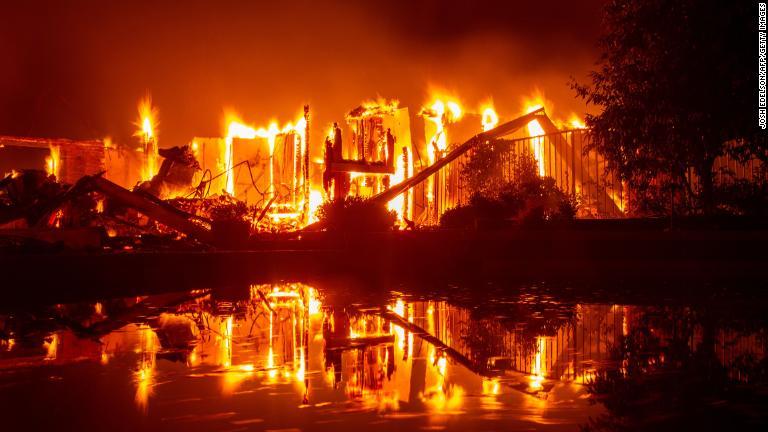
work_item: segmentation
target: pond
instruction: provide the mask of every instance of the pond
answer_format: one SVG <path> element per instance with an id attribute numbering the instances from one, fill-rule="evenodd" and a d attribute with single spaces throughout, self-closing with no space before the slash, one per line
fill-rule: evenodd
<path id="1" fill-rule="evenodd" d="M 761 302 L 721 301 L 692 302 L 649 299 L 618 304 L 600 295 L 575 295 L 567 288 L 488 286 L 482 289 L 450 285 L 426 292 L 406 287 L 372 291 L 339 283 L 295 283 L 257 284 L 235 289 L 210 289 L 53 305 L 20 307 L 0 313 L 0 416 L 4 430 L 153 430 L 214 431 L 281 430 L 605 430 L 763 428 L 766 424 L 766 308 Z"/>

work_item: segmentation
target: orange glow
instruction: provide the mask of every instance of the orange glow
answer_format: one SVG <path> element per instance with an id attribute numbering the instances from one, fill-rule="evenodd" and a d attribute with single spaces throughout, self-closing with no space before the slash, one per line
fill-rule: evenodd
<path id="1" fill-rule="evenodd" d="M 538 173 L 540 177 L 546 176 L 543 146 L 543 136 L 545 132 L 537 120 L 533 120 L 527 125 L 529 136 L 533 137 L 531 140 L 532 149 L 538 166 Z"/>
<path id="2" fill-rule="evenodd" d="M 139 101 L 138 108 L 139 118 L 135 124 L 139 129 L 133 134 L 141 139 L 142 146 L 141 150 L 144 154 L 144 165 L 142 168 L 142 180 L 146 181 L 150 180 L 157 173 L 159 160 L 157 142 L 157 109 L 152 106 L 151 96 L 148 95 Z"/>
<path id="3" fill-rule="evenodd" d="M 276 121 L 271 121 L 267 127 L 257 127 L 246 124 L 235 114 L 230 112 L 225 115 L 226 134 L 218 168 L 226 172 L 226 184 L 225 191 L 232 196 L 236 196 L 233 167 L 235 166 L 235 158 L 233 144 L 235 138 L 250 140 L 260 138 L 267 140 L 269 156 L 268 169 L 269 187 L 265 192 L 271 196 L 277 195 L 279 189 L 276 180 L 275 150 L 280 136 L 294 135 L 294 142 L 296 146 L 293 163 L 294 175 L 288 188 L 290 192 L 290 203 L 283 200 L 274 203 L 271 208 L 268 220 L 275 224 L 287 222 L 297 225 L 303 224 L 305 215 L 311 222 L 315 211 L 322 202 L 322 194 L 315 193 L 310 186 L 309 202 L 307 206 L 308 215 L 304 214 L 305 196 L 300 191 L 304 188 L 307 181 L 302 174 L 302 169 L 306 148 L 306 132 L 307 122 L 304 117 L 300 117 L 295 123 L 288 122 L 281 129 Z"/>
<path id="4" fill-rule="evenodd" d="M 534 356 L 534 361 L 532 367 L 531 375 L 529 377 L 530 382 L 529 385 L 529 389 L 533 391 L 538 391 L 543 388 L 542 383 L 545 377 L 545 359 L 543 358 L 546 348 L 546 339 L 540 336 L 535 339 L 537 339 L 536 352 Z"/>
<path id="5" fill-rule="evenodd" d="M 539 137 L 545 135 L 545 131 L 541 125 L 536 119 L 527 125 L 528 135 L 533 138 L 531 140 L 531 145 L 534 157 L 537 162 L 539 176 L 544 177 L 546 174 L 544 156 L 544 139 Z M 525 107 L 524 112 L 529 113 L 539 109 L 545 106 L 545 98 L 537 89 L 532 97 L 524 100 Z"/>
<path id="6" fill-rule="evenodd" d="M 148 325 L 141 325 L 139 328 L 139 346 L 137 350 L 139 354 L 139 361 L 138 366 L 134 374 L 134 379 L 136 386 L 135 401 L 139 409 L 146 412 L 148 408 L 148 401 L 153 392 L 156 363 L 156 355 L 159 342 L 155 333 Z"/>
<path id="7" fill-rule="evenodd" d="M 460 105 L 455 98 L 447 98 L 443 95 L 436 94 L 428 104 L 420 111 L 420 115 L 428 121 L 427 125 L 432 125 L 432 128 L 427 128 L 427 134 L 432 131 L 427 140 L 427 151 L 428 161 L 430 165 L 434 164 L 437 160 L 441 153 L 447 150 L 449 143 L 446 128 L 448 124 L 456 122 L 461 118 L 463 113 Z M 434 190 L 435 178 L 431 175 L 427 180 L 427 197 L 428 207 L 431 208 L 434 201 Z"/>
<path id="8" fill-rule="evenodd" d="M 256 136 L 256 129 L 242 123 L 236 115 L 229 113 L 226 117 L 227 128 L 224 147 L 219 168 L 223 171 L 225 171 L 226 183 L 225 191 L 231 196 L 235 196 L 234 183 L 234 176 L 232 172 L 232 168 L 234 164 L 233 143 L 234 138 L 254 139 Z"/>
<path id="9" fill-rule="evenodd" d="M 462 387 L 455 385 L 439 385 L 429 389 L 420 395 L 421 399 L 430 410 L 437 413 L 446 414 L 458 414 L 463 404 L 464 391 Z"/>
<path id="10" fill-rule="evenodd" d="M 60 172 L 60 147 L 56 145 L 49 145 L 50 152 L 48 157 L 47 155 L 45 159 L 46 165 L 46 172 L 49 176 L 53 174 L 58 180 Z"/>
<path id="11" fill-rule="evenodd" d="M 408 194 L 400 194 L 396 197 L 387 203 L 388 210 L 395 211 L 397 214 L 397 220 L 402 221 L 404 216 L 403 212 L 406 196 Z M 405 162 L 402 158 L 398 158 L 395 165 L 396 166 L 395 173 L 390 176 L 390 184 L 394 185 L 403 182 L 406 178 L 406 169 Z"/>
<path id="12" fill-rule="evenodd" d="M 430 163 L 434 163 L 437 155 L 435 150 L 443 151 L 447 150 L 448 142 L 447 134 L 445 130 L 445 125 L 458 121 L 462 116 L 462 108 L 456 100 L 450 100 L 444 101 L 439 97 L 429 104 L 429 108 L 422 109 L 422 115 L 435 126 L 435 131 L 430 140 L 430 144 L 428 147 L 428 152 Z"/>
<path id="13" fill-rule="evenodd" d="M 324 201 L 323 194 L 321 190 L 312 188 L 310 191 L 309 200 L 309 218 L 308 222 L 313 223 L 318 220 L 317 215 L 317 211 L 320 206 Z"/>
<path id="14" fill-rule="evenodd" d="M 356 117 L 360 117 L 387 114 L 392 114 L 399 108 L 399 101 L 395 99 L 391 100 L 387 100 L 386 98 L 378 97 L 377 99 L 364 101 L 361 105 L 365 110 Z"/>
<path id="15" fill-rule="evenodd" d="M 45 360 L 51 361 L 52 360 L 56 360 L 58 352 L 59 342 L 59 337 L 58 333 L 53 333 L 50 338 L 50 341 L 44 340 L 43 347 L 46 351 Z"/>
<path id="16" fill-rule="evenodd" d="M 569 127 L 573 129 L 586 129 L 586 126 L 583 120 L 576 115 L 577 114 L 572 114 L 568 122 Z"/>
<path id="17" fill-rule="evenodd" d="M 484 108 L 482 112 L 482 123 L 483 131 L 487 131 L 497 126 L 499 121 L 499 117 L 493 107 L 489 106 Z"/>
<path id="18" fill-rule="evenodd" d="M 500 392 L 500 384 L 498 378 L 492 378 L 490 379 L 484 379 L 482 383 L 483 387 L 482 394 L 487 396 L 490 395 L 498 395 Z"/>

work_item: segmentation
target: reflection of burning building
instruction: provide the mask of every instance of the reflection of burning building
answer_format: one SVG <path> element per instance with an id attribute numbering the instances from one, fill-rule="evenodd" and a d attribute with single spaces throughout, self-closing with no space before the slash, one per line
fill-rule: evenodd
<path id="1" fill-rule="evenodd" d="M 766 344 L 759 332 L 730 330 L 696 322 L 696 314 L 689 309 L 669 310 L 629 306 L 593 305 L 563 305 L 543 314 L 524 303 L 479 312 L 442 301 L 396 301 L 385 307 L 321 306 L 315 290 L 300 284 L 252 285 L 246 300 L 217 299 L 214 294 L 199 292 L 133 298 L 101 304 L 61 306 L 54 313 L 80 324 L 87 332 L 56 328 L 47 334 L 36 331 L 26 335 L 22 329 L 37 328 L 12 317 L 0 317 L 0 328 L 9 338 L 0 339 L 0 367 L 14 367 L 14 357 L 21 364 L 66 364 L 91 360 L 95 364 L 128 364 L 133 372 L 131 382 L 138 408 L 146 410 L 169 362 L 180 363 L 218 381 L 222 394 L 232 394 L 250 381 L 272 385 L 290 385 L 305 404 L 313 396 L 335 391 L 375 411 L 399 410 L 405 404 L 439 414 L 457 412 L 462 406 L 464 392 L 493 396 L 510 390 L 543 397 L 555 390 L 554 381 L 581 384 L 607 370 L 621 370 L 628 360 L 645 368 L 671 361 L 684 345 L 689 353 L 709 350 L 735 381 L 749 381 L 748 361 L 759 362 L 766 357 Z M 637 342 L 646 339 L 653 343 L 627 344 L 625 337 Z"/>

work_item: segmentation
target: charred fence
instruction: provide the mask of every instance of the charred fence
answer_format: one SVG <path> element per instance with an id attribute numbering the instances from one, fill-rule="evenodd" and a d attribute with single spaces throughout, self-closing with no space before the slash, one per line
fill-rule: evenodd
<path id="1" fill-rule="evenodd" d="M 594 151 L 585 151 L 589 139 L 588 130 L 570 130 L 557 133 L 525 138 L 496 140 L 493 145 L 503 147 L 498 153 L 502 159 L 501 180 L 508 181 L 514 179 L 517 174 L 515 162 L 520 155 L 530 156 L 536 160 L 540 174 L 554 179 L 558 187 L 567 193 L 576 196 L 580 203 L 579 217 L 598 218 L 614 218 L 623 217 L 629 198 L 625 187 L 616 174 L 607 171 L 604 158 Z M 472 156 L 474 152 L 470 151 L 439 171 L 430 184 L 425 184 L 420 193 L 424 196 L 421 200 L 424 214 L 422 221 L 428 223 L 437 223 L 441 214 L 448 209 L 468 203 L 471 195 L 469 187 L 461 174 L 462 168 Z"/>
<path id="2" fill-rule="evenodd" d="M 589 150 L 590 132 L 584 128 L 532 137 L 496 140 L 493 145 L 502 147 L 498 153 L 502 163 L 500 182 L 512 180 L 516 177 L 516 161 L 521 154 L 536 159 L 540 175 L 552 178 L 561 190 L 576 197 L 579 203 L 578 218 L 623 218 L 631 208 L 633 193 L 614 170 L 608 170 L 605 158 L 594 150 Z M 450 208 L 468 204 L 472 192 L 461 173 L 462 169 L 473 155 L 475 151 L 470 151 L 453 161 L 434 175 L 434 179 L 416 190 L 415 214 L 421 213 L 420 223 L 437 224 L 441 215 Z M 723 185 L 740 180 L 751 182 L 765 179 L 767 170 L 758 159 L 741 160 L 726 155 L 716 158 L 713 168 L 715 184 Z M 692 169 L 686 175 L 693 190 L 699 190 L 699 181 Z"/>

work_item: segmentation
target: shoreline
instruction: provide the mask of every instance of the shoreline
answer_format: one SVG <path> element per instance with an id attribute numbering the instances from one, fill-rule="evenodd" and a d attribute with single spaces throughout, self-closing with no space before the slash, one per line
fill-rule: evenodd
<path id="1" fill-rule="evenodd" d="M 253 242 L 249 250 L 207 251 L 151 251 L 26 253 L 0 253 L 0 272 L 3 276 L 2 291 L 6 303 L 37 301 L 61 301 L 82 296 L 109 297 L 212 287 L 246 287 L 250 284 L 283 281 L 307 282 L 351 278 L 382 286 L 411 282 L 446 282 L 476 279 L 503 279 L 522 283 L 552 281 L 615 283 L 622 286 L 661 282 L 692 281 L 737 287 L 743 285 L 761 292 L 766 288 L 768 261 L 768 230 L 690 230 L 668 231 L 651 230 L 546 228 L 537 229 L 489 231 L 406 231 L 383 233 L 303 233 L 300 239 Z"/>

